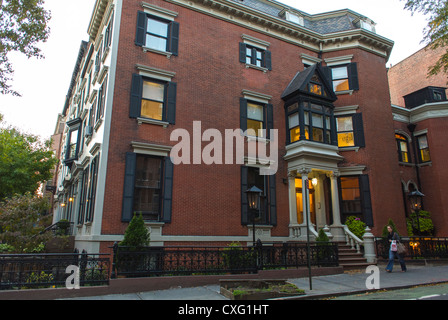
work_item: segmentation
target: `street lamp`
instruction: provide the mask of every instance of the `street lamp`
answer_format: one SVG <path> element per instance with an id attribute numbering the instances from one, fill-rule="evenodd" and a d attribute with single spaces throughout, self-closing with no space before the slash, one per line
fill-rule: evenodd
<path id="1" fill-rule="evenodd" d="M 410 202 L 411 206 L 411 210 L 413 210 L 416 214 L 417 218 L 417 222 L 419 235 L 421 234 L 419 218 L 419 213 L 422 207 L 422 199 L 425 195 L 419 191 L 418 190 L 416 191 L 410 192 L 408 195 Z"/>
<path id="2" fill-rule="evenodd" d="M 261 190 L 255 186 L 252 186 L 251 188 L 246 191 L 249 208 L 249 210 L 252 214 L 253 232 L 253 244 L 255 247 L 255 218 L 258 213 L 259 213 L 260 207 L 260 197 L 261 199 L 262 190 Z"/>

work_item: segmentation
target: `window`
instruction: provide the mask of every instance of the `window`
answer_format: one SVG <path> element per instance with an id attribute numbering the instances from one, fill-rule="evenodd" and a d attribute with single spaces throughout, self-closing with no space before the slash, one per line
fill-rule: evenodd
<path id="1" fill-rule="evenodd" d="M 337 93 L 340 92 L 344 93 L 344 92 L 352 90 L 354 91 L 359 90 L 359 83 L 358 78 L 357 63 L 349 63 L 347 64 L 342 64 L 336 65 L 332 64 L 331 66 L 322 68 L 326 74 L 333 86 L 333 90 Z M 327 63 L 331 63 L 328 60 Z"/>
<path id="2" fill-rule="evenodd" d="M 323 143 L 330 144 L 332 143 L 332 124 L 333 110 L 331 107 L 306 101 L 308 102 L 295 103 L 287 108 L 288 118 L 290 143 L 291 143 L 301 140 L 310 140 Z"/>
<path id="3" fill-rule="evenodd" d="M 255 222 L 261 224 L 266 224 L 267 219 L 266 218 L 266 194 L 265 187 L 266 181 L 265 176 L 260 175 L 260 171 L 259 168 L 252 167 L 248 167 L 248 175 L 247 182 L 248 188 L 255 186 L 263 191 L 260 197 L 260 209 L 257 213 L 255 217 Z M 252 222 L 252 217 L 249 213 L 249 221 Z"/>
<path id="4" fill-rule="evenodd" d="M 338 146 L 339 148 L 356 147 L 365 147 L 364 130 L 363 122 L 362 117 L 362 113 L 355 113 L 355 114 L 336 117 L 336 125 Z"/>
<path id="5" fill-rule="evenodd" d="M 165 97 L 165 86 L 164 84 L 151 81 L 145 81 L 144 79 L 143 84 L 142 100 L 141 109 L 141 116 L 157 120 L 163 120 L 163 109 Z"/>
<path id="6" fill-rule="evenodd" d="M 264 122 L 264 106 L 262 105 L 248 102 L 247 105 L 247 125 L 248 135 L 252 135 L 263 138 L 263 133 L 262 129 L 265 129 Z"/>
<path id="7" fill-rule="evenodd" d="M 395 134 L 395 136 L 397 144 L 399 161 L 402 162 L 409 163 L 410 161 L 408 149 L 408 142 L 405 136 L 399 134 Z"/>
<path id="8" fill-rule="evenodd" d="M 137 161 L 135 177 L 134 204 L 134 212 L 142 213 L 144 220 L 155 221 L 159 221 L 161 193 L 162 163 L 162 158 L 153 157 L 144 155 L 137 155 Z"/>
<path id="9" fill-rule="evenodd" d="M 143 118 L 166 122 L 171 124 L 175 124 L 176 93 L 177 91 L 177 84 L 173 82 L 160 81 L 143 77 L 134 73 L 132 81 L 131 97 L 130 118 Z"/>
<path id="10" fill-rule="evenodd" d="M 341 217 L 343 222 L 345 222 L 346 218 L 350 216 L 355 216 L 362 219 L 361 195 L 360 191 L 359 178 L 357 177 L 340 177 L 341 200 Z"/>
<path id="11" fill-rule="evenodd" d="M 85 207 L 85 222 L 91 222 L 93 221 L 95 205 L 96 193 L 98 173 L 98 164 L 99 166 L 98 155 L 92 161 L 90 165 L 88 179 L 87 181 L 88 185 L 86 202 Z"/>
<path id="12" fill-rule="evenodd" d="M 270 70 L 272 70 L 271 61 L 271 52 L 265 49 L 264 49 L 249 45 L 245 43 L 240 43 L 240 63 L 244 63 L 248 66 L 253 66 Z"/>
<path id="13" fill-rule="evenodd" d="M 270 129 L 273 129 L 273 107 L 271 103 L 264 104 L 250 101 L 245 98 L 240 98 L 240 128 L 244 133 L 245 130 L 248 136 L 253 136 L 261 138 L 270 139 Z"/>
<path id="14" fill-rule="evenodd" d="M 69 128 L 68 135 L 67 133 L 66 147 L 65 164 L 70 165 L 73 161 L 78 159 L 79 149 L 80 151 L 81 135 L 81 129 L 82 121 L 79 117 L 66 123 Z"/>
<path id="15" fill-rule="evenodd" d="M 344 66 L 340 67 L 335 67 L 331 69 L 332 73 L 332 77 L 333 89 L 336 92 L 345 91 L 349 90 L 349 86 L 348 71 L 347 66 Z"/>
<path id="16" fill-rule="evenodd" d="M 95 115 L 95 125 L 103 118 L 105 106 L 106 97 L 107 89 L 107 77 L 106 77 L 101 86 L 98 93 L 97 108 Z"/>
<path id="17" fill-rule="evenodd" d="M 126 153 L 123 199 L 122 221 L 129 222 L 135 213 L 142 213 L 143 218 L 148 221 L 156 221 L 171 222 L 173 178 L 174 165 L 169 157 L 162 157 L 143 154 L 139 154 L 132 152 Z"/>
<path id="18" fill-rule="evenodd" d="M 355 146 L 354 134 L 353 127 L 353 120 L 351 116 L 347 116 L 349 117 L 340 117 L 336 118 L 337 129 L 338 141 L 338 146 L 341 147 L 351 147 Z"/>
<path id="19" fill-rule="evenodd" d="M 178 56 L 179 34 L 179 23 L 168 20 L 139 11 L 137 20 L 136 45 L 160 52 L 168 52 L 174 55 Z"/>
<path id="20" fill-rule="evenodd" d="M 246 191 L 254 185 L 262 191 L 260 201 L 260 209 L 255 216 L 255 223 L 265 225 L 277 225 L 276 200 L 276 175 L 260 175 L 260 169 L 256 167 L 241 166 L 241 193 L 242 221 L 242 225 L 251 225 L 253 222 L 253 214 L 249 209 L 247 201 L 247 195 Z"/>
<path id="21" fill-rule="evenodd" d="M 417 136 L 417 141 L 419 152 L 420 160 L 422 163 L 425 162 L 430 162 L 431 160 L 428 142 L 427 135 Z"/>

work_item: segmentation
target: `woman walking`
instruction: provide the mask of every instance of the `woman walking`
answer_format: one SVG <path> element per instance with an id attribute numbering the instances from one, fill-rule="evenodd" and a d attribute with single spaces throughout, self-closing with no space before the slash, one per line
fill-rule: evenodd
<path id="1" fill-rule="evenodd" d="M 406 272 L 407 269 L 403 258 L 402 255 L 398 254 L 397 249 L 400 238 L 397 233 L 392 231 L 394 230 L 392 228 L 389 224 L 387 227 L 388 233 L 388 240 L 390 244 L 389 255 L 389 259 L 388 263 L 386 267 L 386 271 L 390 273 L 393 269 L 394 261 L 395 258 L 398 258 L 401 268 L 402 272 Z"/>

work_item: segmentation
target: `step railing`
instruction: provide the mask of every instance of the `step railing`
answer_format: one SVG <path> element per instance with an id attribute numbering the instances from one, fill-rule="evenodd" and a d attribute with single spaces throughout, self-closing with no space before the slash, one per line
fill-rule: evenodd
<path id="1" fill-rule="evenodd" d="M 343 225 L 343 227 L 346 239 L 346 244 L 350 246 L 352 250 L 353 249 L 356 249 L 357 253 L 361 253 L 361 246 L 365 245 L 364 244 L 364 241 L 360 239 L 352 232 L 349 229 L 346 225 Z"/>

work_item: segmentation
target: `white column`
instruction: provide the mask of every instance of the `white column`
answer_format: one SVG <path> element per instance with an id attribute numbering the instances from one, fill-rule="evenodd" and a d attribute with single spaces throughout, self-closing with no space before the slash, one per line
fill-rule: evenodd
<path id="1" fill-rule="evenodd" d="M 333 221 L 333 226 L 341 226 L 340 209 L 339 202 L 338 183 L 337 178 L 339 177 L 339 173 L 335 172 L 332 172 L 329 176 L 331 180 L 331 191 L 332 201 Z"/>
<path id="2" fill-rule="evenodd" d="M 340 241 L 345 241 L 345 232 L 342 225 L 341 221 L 340 212 L 339 197 L 338 186 L 338 182 L 339 172 L 333 172 L 327 175 L 331 180 L 331 189 L 332 203 L 333 219 L 333 223 L 330 227 L 333 235 L 333 241 L 337 242 Z"/>
<path id="3" fill-rule="evenodd" d="M 289 197 L 289 205 L 290 221 L 290 225 L 298 225 L 297 208 L 296 190 L 295 183 L 296 176 L 295 172 L 291 172 L 288 176 Z"/>
<path id="4" fill-rule="evenodd" d="M 302 184 L 302 195 L 303 211 L 304 209 L 303 216 L 304 214 L 303 219 L 304 225 L 306 225 L 306 220 L 308 216 L 308 218 L 311 226 L 310 206 L 309 199 L 309 194 L 307 182 L 308 184 L 308 176 L 311 171 L 310 169 L 303 169 L 298 172 L 301 174 Z"/>

